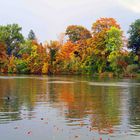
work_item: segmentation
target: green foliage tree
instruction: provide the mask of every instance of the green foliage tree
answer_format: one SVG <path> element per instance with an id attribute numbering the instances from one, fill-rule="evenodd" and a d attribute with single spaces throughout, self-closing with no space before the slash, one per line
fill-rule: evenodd
<path id="1" fill-rule="evenodd" d="M 107 31 L 106 42 L 106 50 L 108 54 L 108 55 L 107 59 L 110 65 L 107 66 L 111 68 L 110 70 L 111 70 L 117 74 L 123 72 L 124 72 L 124 70 L 121 64 L 118 63 L 120 62 L 125 63 L 123 62 L 124 60 L 124 59 L 121 53 L 121 52 L 123 45 L 122 31 L 119 29 L 115 27 L 111 27 L 110 30 Z"/>
<path id="2" fill-rule="evenodd" d="M 32 47 L 32 41 L 30 40 L 25 40 L 20 46 L 20 48 L 18 52 L 18 55 L 21 57 L 23 57 L 24 54 L 24 56 L 27 55 L 31 55 Z"/>
<path id="3" fill-rule="evenodd" d="M 122 31 L 119 29 L 115 27 L 111 27 L 110 30 L 107 31 L 106 42 L 106 51 L 110 52 L 115 51 L 119 51 L 123 46 Z"/>
<path id="4" fill-rule="evenodd" d="M 23 59 L 17 59 L 15 60 L 16 62 L 15 61 L 16 65 L 17 73 L 24 74 L 28 74 L 29 72 L 28 61 L 27 61 Z"/>
<path id="5" fill-rule="evenodd" d="M 135 22 L 130 25 L 130 28 L 128 32 L 130 35 L 128 41 L 128 48 L 132 49 L 132 50 L 135 54 L 140 55 L 140 19 L 137 19 Z"/>
<path id="6" fill-rule="evenodd" d="M 7 53 L 9 56 L 12 55 L 13 52 L 16 56 L 16 52 L 17 52 L 20 45 L 24 40 L 24 38 L 22 34 L 21 33 L 22 28 L 18 26 L 20 25 L 17 24 L 9 24 L 5 26 L 0 26 L 0 42 L 3 42 L 6 46 Z"/>
<path id="7" fill-rule="evenodd" d="M 28 36 L 28 40 L 36 40 L 36 36 L 33 30 L 31 29 L 29 32 Z"/>

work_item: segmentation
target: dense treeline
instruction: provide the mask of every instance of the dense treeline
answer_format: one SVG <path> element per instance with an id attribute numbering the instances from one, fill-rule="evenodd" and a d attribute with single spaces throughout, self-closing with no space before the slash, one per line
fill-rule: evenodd
<path id="1" fill-rule="evenodd" d="M 140 56 L 140 18 L 131 24 L 128 32 L 130 37 L 127 40 L 124 36 L 119 24 L 112 18 L 101 18 L 92 24 L 91 31 L 82 26 L 76 25 L 72 25 L 68 26 L 64 34 L 61 34 L 59 40 L 55 41 L 51 41 L 47 43 L 42 44 L 38 42 L 35 34 L 32 29 L 29 33 L 26 39 L 21 33 L 22 28 L 19 25 L 15 24 L 3 26 L 0 26 L 0 73 L 13 73 L 36 74 L 99 74 L 108 73 L 114 75 L 119 75 L 121 74 L 127 76 L 139 71 L 140 63 L 139 64 Z"/>

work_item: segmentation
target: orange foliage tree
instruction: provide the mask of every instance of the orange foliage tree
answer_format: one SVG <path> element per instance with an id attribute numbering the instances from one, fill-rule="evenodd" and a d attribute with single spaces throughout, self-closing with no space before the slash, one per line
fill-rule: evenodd
<path id="1" fill-rule="evenodd" d="M 32 49 L 31 54 L 28 59 L 28 65 L 30 69 L 30 72 L 36 74 L 41 74 L 42 72 L 43 66 L 46 65 L 47 67 L 46 63 L 48 63 L 48 57 L 46 51 L 46 49 L 41 45 L 43 44 L 39 44 L 35 41 L 33 41 L 32 44 Z M 44 73 L 48 73 L 46 72 L 48 71 L 44 72 Z"/>
<path id="2" fill-rule="evenodd" d="M 95 45 L 99 51 L 100 50 L 102 51 L 99 53 L 103 53 L 102 54 L 106 52 L 104 52 L 106 45 L 106 41 L 107 31 L 111 29 L 111 27 L 115 27 L 119 29 L 120 29 L 119 23 L 118 25 L 116 21 L 116 20 L 112 18 L 101 18 L 98 20 L 94 23 L 93 22 L 92 28 L 92 32 Z"/>
<path id="3" fill-rule="evenodd" d="M 6 48 L 4 44 L 0 43 L 0 72 L 7 72 L 7 68 L 8 58 L 6 52 Z"/>
<path id="4" fill-rule="evenodd" d="M 61 59 L 62 60 L 70 60 L 72 53 L 74 53 L 75 50 L 76 52 L 77 46 L 76 45 L 69 41 L 65 43 L 60 50 L 59 56 Z"/>
<path id="5" fill-rule="evenodd" d="M 98 72 L 100 73 L 104 71 L 107 64 L 107 58 L 109 54 L 106 48 L 107 48 L 107 44 L 108 32 L 113 27 L 115 27 L 115 29 L 119 29 L 120 31 L 120 27 L 119 25 L 116 21 L 115 19 L 111 18 L 102 18 L 98 19 L 95 23 L 93 23 L 92 27 L 93 41 L 94 39 L 93 44 L 94 47 L 95 45 L 94 52 L 95 54 L 98 58 Z"/>
<path id="6" fill-rule="evenodd" d="M 66 32 L 65 34 L 68 35 L 69 39 L 69 41 L 73 42 L 74 43 L 80 40 L 82 40 L 86 39 L 91 38 L 91 34 L 90 31 L 88 31 L 85 27 L 77 25 L 71 25 L 67 27 Z"/>

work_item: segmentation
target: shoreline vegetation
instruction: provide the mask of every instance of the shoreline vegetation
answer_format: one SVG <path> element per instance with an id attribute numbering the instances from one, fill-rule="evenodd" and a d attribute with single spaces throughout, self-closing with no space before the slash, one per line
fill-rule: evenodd
<path id="1" fill-rule="evenodd" d="M 17 24 L 0 25 L 0 73 L 8 74 L 32 74 L 61 75 L 67 75 L 65 74 L 74 75 L 86 75 L 114 77 L 139 77 L 140 67 L 140 19 L 138 19 L 131 24 L 128 30 L 129 38 L 125 37 L 122 30 L 117 22 L 114 18 L 100 18 L 92 24 L 91 31 L 82 26 L 78 25 L 71 25 L 66 28 L 65 33 L 61 33 L 58 40 L 54 40 L 49 42 L 43 43 L 39 43 L 33 30 L 30 30 L 27 38 L 23 36 L 21 32 L 22 28 Z"/>

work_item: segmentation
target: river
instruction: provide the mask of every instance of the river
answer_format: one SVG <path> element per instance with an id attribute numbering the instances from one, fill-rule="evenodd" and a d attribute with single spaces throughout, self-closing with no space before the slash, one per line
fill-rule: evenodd
<path id="1" fill-rule="evenodd" d="M 0 139 L 3 140 L 140 140 L 140 79 L 124 79 L 94 78 L 91 76 L 56 76 L 12 75 L 1 75 L 0 78 Z"/>

